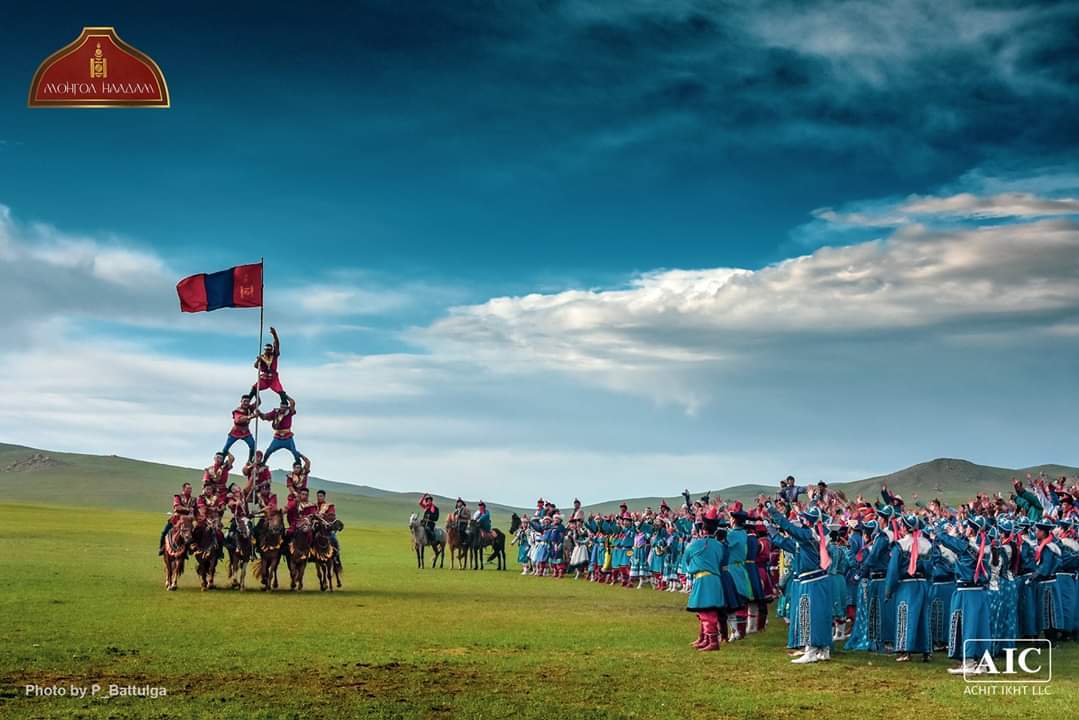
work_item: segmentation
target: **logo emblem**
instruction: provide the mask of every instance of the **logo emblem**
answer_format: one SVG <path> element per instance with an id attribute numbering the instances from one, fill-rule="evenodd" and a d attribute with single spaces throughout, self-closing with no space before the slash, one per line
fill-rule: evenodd
<path id="1" fill-rule="evenodd" d="M 85 27 L 76 39 L 44 60 L 33 75 L 28 98 L 28 107 L 72 107 L 85 108 L 108 107 L 170 107 L 170 100 L 167 85 L 161 69 L 152 58 L 122 41 L 113 27 Z"/>

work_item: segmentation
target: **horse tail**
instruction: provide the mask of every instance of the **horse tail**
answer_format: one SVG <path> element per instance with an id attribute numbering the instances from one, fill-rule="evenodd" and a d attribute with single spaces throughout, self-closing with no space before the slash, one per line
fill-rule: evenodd
<path id="1" fill-rule="evenodd" d="M 252 563 L 251 568 L 252 576 L 260 579 L 262 575 L 262 571 L 263 559 L 260 557 Z"/>

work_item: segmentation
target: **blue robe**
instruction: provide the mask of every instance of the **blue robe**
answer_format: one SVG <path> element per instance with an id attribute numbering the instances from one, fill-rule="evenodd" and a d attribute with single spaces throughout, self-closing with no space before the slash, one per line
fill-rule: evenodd
<path id="1" fill-rule="evenodd" d="M 979 662 L 985 652 L 991 650 L 990 635 L 990 618 L 987 591 L 989 557 L 983 557 L 983 570 L 977 568 L 979 538 L 954 537 L 942 532 L 937 532 L 937 541 L 956 555 L 955 566 L 957 587 L 953 596 L 949 614 L 948 654 L 951 659 Z M 986 541 L 986 553 L 988 553 L 988 541 Z"/>
<path id="2" fill-rule="evenodd" d="M 720 562 L 721 558 L 720 543 L 713 538 L 697 538 L 687 546 L 684 552 L 686 568 L 693 578 L 692 588 L 687 601 L 687 610 L 692 612 L 724 609 L 726 604 L 720 577 Z"/>
<path id="3" fill-rule="evenodd" d="M 909 565 L 913 552 L 912 535 L 901 538 L 892 546 L 885 584 L 886 597 L 895 599 L 895 635 L 891 638 L 895 653 L 930 653 L 932 649 L 929 608 L 929 575 L 931 571 L 931 540 L 923 535 L 919 541 L 918 555 L 915 559 L 915 574 L 909 574 Z"/>
<path id="4" fill-rule="evenodd" d="M 886 625 L 884 617 L 888 605 L 885 598 L 885 581 L 890 553 L 891 539 L 882 529 L 876 533 L 862 552 L 862 560 L 858 562 L 856 554 L 847 556 L 859 578 L 856 600 L 855 621 L 852 626 L 851 634 L 844 647 L 845 650 L 879 652 L 883 652 L 886 639 L 885 630 Z M 894 622 L 889 622 L 886 626 L 891 626 Z"/>
<path id="5" fill-rule="evenodd" d="M 1035 552 L 1035 570 L 1030 580 L 1036 587 L 1036 625 L 1039 631 L 1067 631 L 1064 621 L 1064 612 L 1062 606 L 1062 598 L 1056 576 L 1061 554 L 1060 547 L 1054 539 L 1043 547 L 1039 558 Z"/>
<path id="6" fill-rule="evenodd" d="M 832 642 L 832 613 L 831 590 L 827 572 L 821 566 L 818 530 L 793 525 L 783 514 L 769 506 L 769 513 L 773 522 L 790 536 L 798 545 L 797 564 L 795 570 L 799 584 L 797 601 L 792 598 L 791 621 L 796 630 L 796 641 L 802 645 L 830 649 Z"/>
<path id="7" fill-rule="evenodd" d="M 952 598 L 956 588 L 954 569 L 954 553 L 941 547 L 938 543 L 934 543 L 931 554 L 932 582 L 929 589 L 929 606 L 930 626 L 934 651 L 948 648 L 948 623 Z"/>
<path id="8" fill-rule="evenodd" d="M 744 529 L 735 527 L 728 530 L 725 543 L 728 549 L 727 569 L 734 584 L 735 589 L 739 597 L 738 602 L 739 607 L 743 606 L 754 599 L 753 590 L 746 567 L 748 537 Z"/>

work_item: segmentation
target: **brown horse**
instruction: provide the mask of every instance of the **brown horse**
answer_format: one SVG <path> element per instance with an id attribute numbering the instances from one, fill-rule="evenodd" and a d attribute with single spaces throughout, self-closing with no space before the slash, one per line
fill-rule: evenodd
<path id="1" fill-rule="evenodd" d="M 331 540 L 331 525 L 317 515 L 312 517 L 312 541 L 309 556 L 316 564 L 316 569 L 321 591 L 333 591 L 333 580 L 336 573 L 337 587 L 341 588 L 339 555 Z"/>
<path id="2" fill-rule="evenodd" d="M 203 591 L 215 589 L 214 580 L 217 565 L 219 561 L 219 552 L 220 544 L 218 536 L 219 528 L 219 520 L 196 525 L 193 534 L 193 541 L 194 555 L 197 562 L 197 572 L 201 581 L 201 587 Z"/>
<path id="3" fill-rule="evenodd" d="M 445 528 L 446 546 L 448 549 L 451 559 L 451 569 L 455 569 L 455 565 L 459 565 L 461 570 L 466 569 L 467 563 L 467 547 L 465 543 L 465 534 L 466 524 L 456 520 L 452 517 L 447 522 Z"/>
<path id="4" fill-rule="evenodd" d="M 178 581 L 183 572 L 189 544 L 192 538 L 192 525 L 190 517 L 183 517 L 178 526 L 173 528 L 166 536 L 163 556 L 165 572 L 165 589 L 169 591 L 177 590 Z"/>
<path id="5" fill-rule="evenodd" d="M 284 526 L 280 509 L 269 513 L 265 519 L 258 534 L 258 549 L 260 557 L 252 566 L 252 573 L 261 583 L 263 592 L 278 588 L 277 570 L 279 565 L 284 538 Z"/>
<path id="6" fill-rule="evenodd" d="M 311 551 L 311 529 L 309 520 L 304 518 L 293 532 L 287 544 L 286 559 L 290 573 L 290 590 L 303 590 L 303 579 Z"/>
<path id="7" fill-rule="evenodd" d="M 244 516 L 235 520 L 235 528 L 227 540 L 227 547 L 229 558 L 228 575 L 231 581 L 231 586 L 241 591 L 245 590 L 245 585 L 247 565 L 254 555 L 254 544 L 251 533 L 250 520 Z"/>

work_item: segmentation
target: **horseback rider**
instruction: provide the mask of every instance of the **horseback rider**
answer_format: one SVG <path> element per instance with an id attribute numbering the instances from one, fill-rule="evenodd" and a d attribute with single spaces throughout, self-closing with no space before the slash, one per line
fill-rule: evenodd
<path id="1" fill-rule="evenodd" d="M 163 555 L 165 538 L 172 528 L 178 526 L 183 517 L 194 517 L 196 506 L 196 499 L 193 495 L 192 483 L 186 482 L 182 486 L 181 493 L 173 495 L 172 508 L 172 515 L 166 522 L 161 534 L 159 546 L 159 555 Z"/>
<path id="2" fill-rule="evenodd" d="M 330 529 L 330 541 L 340 557 L 340 547 L 336 533 L 338 529 L 343 529 L 343 527 L 337 519 L 336 515 L 335 506 L 327 501 L 327 494 L 325 490 L 318 490 L 316 494 L 316 513 L 327 525 Z"/>
<path id="3" fill-rule="evenodd" d="M 282 404 L 286 404 L 289 398 L 282 385 L 278 373 L 278 363 L 280 352 L 280 340 L 275 328 L 271 326 L 270 331 L 274 342 L 265 344 L 263 352 L 256 360 L 254 366 L 258 371 L 258 382 L 251 387 L 248 396 L 252 398 L 256 397 L 259 391 L 269 389 L 275 392 L 280 396 Z"/>
<path id="4" fill-rule="evenodd" d="M 249 424 L 257 415 L 257 407 L 260 399 L 256 396 L 253 403 L 248 395 L 241 396 L 240 405 L 232 411 L 233 426 L 227 437 L 222 453 L 227 455 L 232 445 L 238 441 L 243 441 L 249 448 L 248 462 L 252 459 L 256 449 L 254 439 L 249 428 Z"/>
<path id="5" fill-rule="evenodd" d="M 221 530 L 221 525 L 220 521 L 226 507 L 226 495 L 218 492 L 213 483 L 204 485 L 203 494 L 198 497 L 196 507 L 196 526 L 209 527 L 213 529 L 217 537 L 218 543 L 218 560 L 223 557 L 224 536 Z"/>
<path id="6" fill-rule="evenodd" d="M 235 483 L 230 485 L 226 501 L 226 506 L 231 515 L 230 523 L 226 537 L 226 543 L 235 548 L 235 536 L 238 531 L 238 523 L 240 519 L 247 517 L 248 513 L 247 506 L 247 502 L 245 498 L 244 489 Z"/>
<path id="7" fill-rule="evenodd" d="M 473 518 L 477 524 L 481 532 L 481 537 L 489 539 L 493 537 L 490 513 L 487 510 L 485 503 L 481 500 L 478 504 L 478 510 L 474 513 Z"/>
<path id="8" fill-rule="evenodd" d="M 436 536 L 435 530 L 439 515 L 439 509 L 434 503 L 433 497 L 429 494 L 425 493 L 421 498 L 419 505 L 424 511 L 421 520 L 421 524 L 425 529 L 429 538 L 433 540 Z"/>
<path id="9" fill-rule="evenodd" d="M 288 542 L 299 526 L 302 519 L 317 513 L 317 506 L 309 501 L 309 492 L 307 488 L 301 488 L 299 494 L 289 499 L 286 506 L 286 515 L 288 522 L 288 528 L 285 535 L 286 542 Z"/>
<path id="10" fill-rule="evenodd" d="M 463 535 L 466 530 L 470 515 L 467 504 L 461 497 L 456 499 L 454 512 L 450 515 L 450 522 L 456 526 L 459 533 Z"/>

